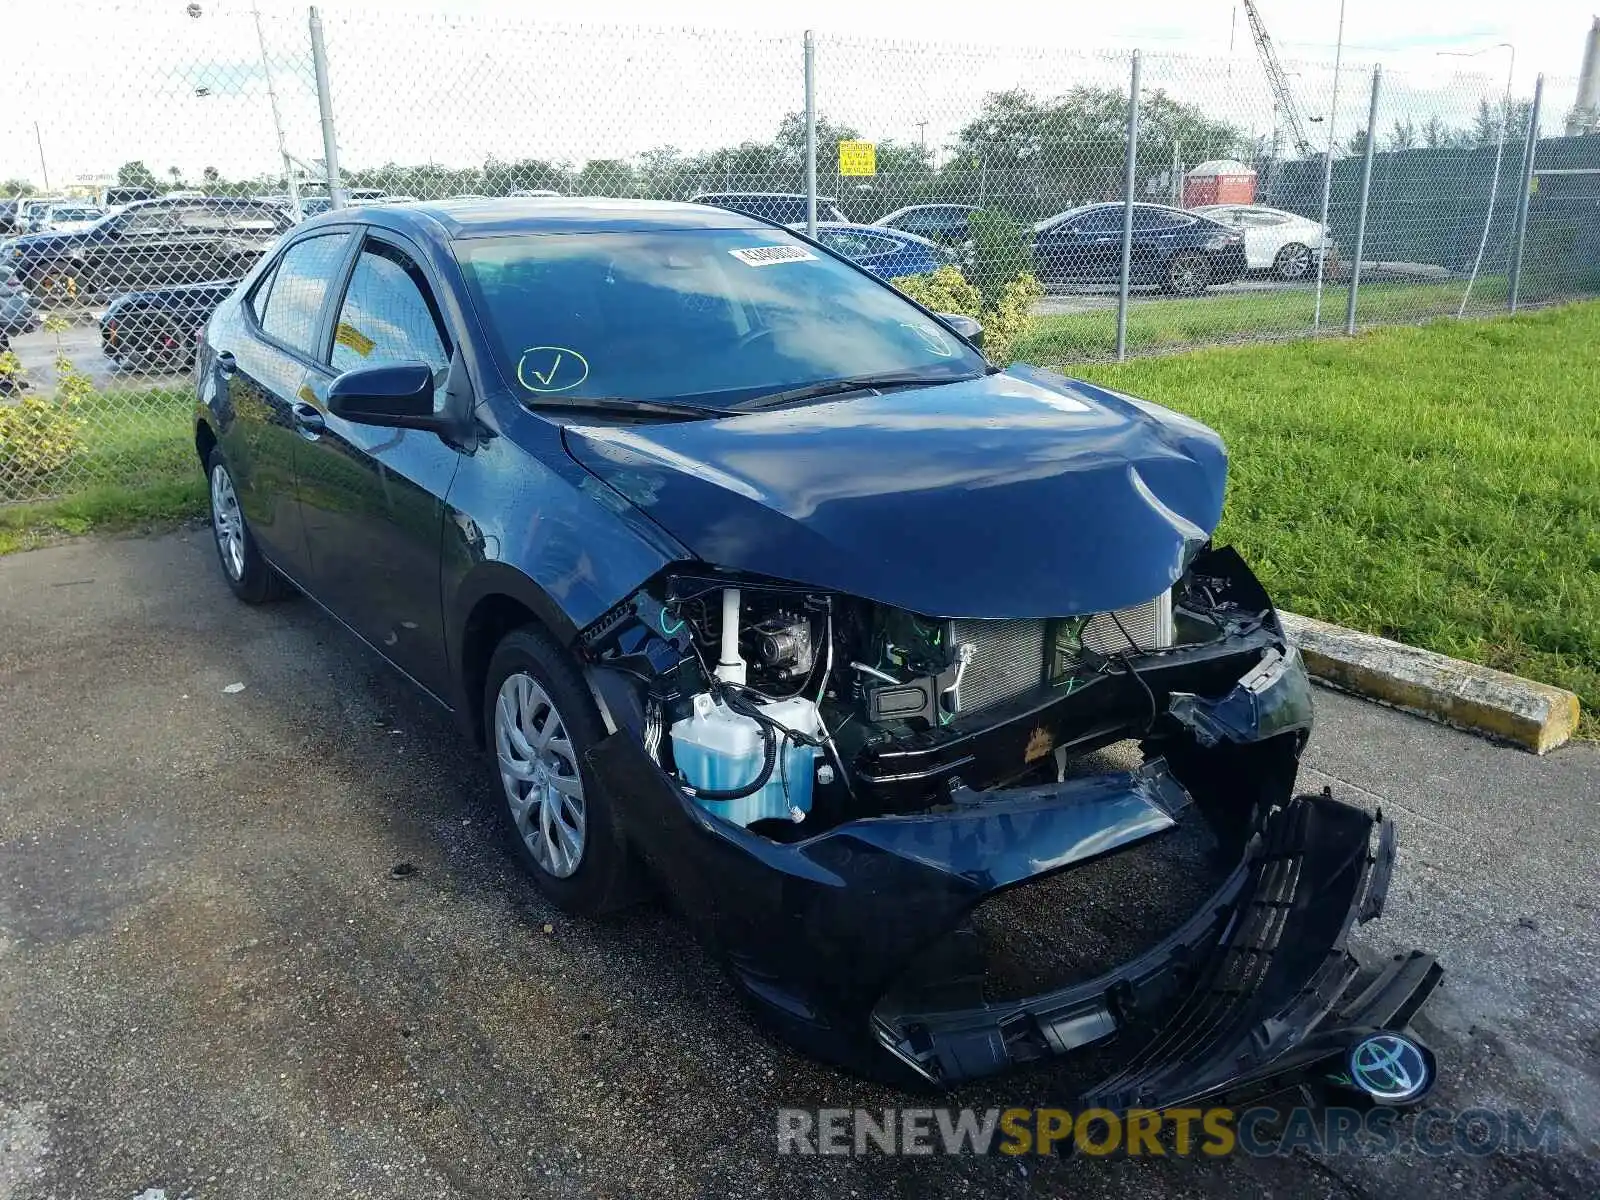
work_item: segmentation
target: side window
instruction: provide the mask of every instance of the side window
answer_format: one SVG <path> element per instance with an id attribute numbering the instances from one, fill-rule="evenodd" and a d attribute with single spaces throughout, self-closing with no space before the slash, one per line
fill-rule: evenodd
<path id="1" fill-rule="evenodd" d="M 450 355 L 440 331 L 441 324 L 423 272 L 407 254 L 384 243 L 369 240 L 357 261 L 340 310 L 330 364 L 340 372 L 363 366 L 404 361 L 423 361 L 437 370 L 448 365 Z"/>
<path id="2" fill-rule="evenodd" d="M 119 231 L 122 235 L 144 235 L 169 231 L 175 228 L 176 213 L 172 206 L 158 206 L 147 209 L 134 211 L 120 224 Z"/>
<path id="3" fill-rule="evenodd" d="M 247 302 L 257 323 L 262 324 L 268 299 L 273 282 L 276 275 L 276 266 L 268 269 L 257 282 L 250 295 Z"/>
<path id="4" fill-rule="evenodd" d="M 307 238 L 291 245 L 279 260 L 260 320 L 263 330 L 276 339 L 309 356 L 317 356 L 318 348 L 315 343 L 319 315 L 336 271 L 347 247 L 349 234 L 340 232 Z"/>
<path id="5" fill-rule="evenodd" d="M 1102 234 L 1121 230 L 1123 212 L 1120 207 L 1107 206 L 1089 212 L 1072 224 L 1073 228 L 1080 232 Z"/>
<path id="6" fill-rule="evenodd" d="M 1134 228 L 1144 230 L 1169 230 L 1189 224 L 1193 220 L 1179 213 L 1156 207 L 1134 205 Z"/>

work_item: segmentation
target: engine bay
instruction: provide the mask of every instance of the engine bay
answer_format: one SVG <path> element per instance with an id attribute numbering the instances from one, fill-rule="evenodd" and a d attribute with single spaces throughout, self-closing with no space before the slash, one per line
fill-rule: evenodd
<path id="1" fill-rule="evenodd" d="M 1167 710 L 1172 695 L 1224 693 L 1264 651 L 1247 636 L 1276 625 L 1269 600 L 1233 551 L 1200 552 L 1172 590 L 1116 612 L 1043 619 L 933 618 L 838 593 L 688 568 L 666 572 L 601 618 L 584 635 L 584 649 L 593 665 L 628 681 L 625 700 L 648 753 L 708 813 L 776 840 L 791 841 L 858 817 L 932 810 L 984 789 L 1060 780 L 1070 757 L 1128 737 L 1150 738 L 1174 722 Z M 1232 649 L 1227 655 L 1191 654 L 1208 648 Z"/>

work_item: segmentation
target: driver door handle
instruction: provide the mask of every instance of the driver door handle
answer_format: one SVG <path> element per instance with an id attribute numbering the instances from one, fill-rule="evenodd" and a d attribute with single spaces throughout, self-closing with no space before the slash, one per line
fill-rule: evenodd
<path id="1" fill-rule="evenodd" d="M 317 440 L 326 429 L 323 414 L 314 405 L 301 401 L 293 403 L 291 410 L 293 421 L 297 432 L 308 440 Z"/>

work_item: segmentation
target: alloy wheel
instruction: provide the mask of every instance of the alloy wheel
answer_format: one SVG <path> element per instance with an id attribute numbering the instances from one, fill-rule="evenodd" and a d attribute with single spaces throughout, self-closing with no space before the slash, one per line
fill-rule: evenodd
<path id="1" fill-rule="evenodd" d="M 574 749 L 563 718 L 541 684 L 525 672 L 514 672 L 503 681 L 497 696 L 494 720 L 495 749 L 506 797 L 516 828 L 530 854 L 543 870 L 558 878 L 569 878 L 581 865 L 585 844 L 586 818 L 583 785 Z"/>
<path id="2" fill-rule="evenodd" d="M 1311 265 L 1311 251 L 1307 246 L 1300 244 L 1292 244 L 1283 248 L 1278 255 L 1278 275 L 1285 280 L 1299 279 L 1309 272 Z"/>
<path id="3" fill-rule="evenodd" d="M 220 464 L 213 467 L 211 475 L 211 507 L 213 528 L 222 562 L 231 579 L 237 583 L 243 578 L 245 567 L 244 525 L 237 498 L 226 468 Z"/>
<path id="4" fill-rule="evenodd" d="M 1203 290 L 1208 273 L 1202 260 L 1195 255 L 1183 254 L 1173 259 L 1169 267 L 1169 278 L 1172 289 L 1180 294 L 1192 294 Z"/>

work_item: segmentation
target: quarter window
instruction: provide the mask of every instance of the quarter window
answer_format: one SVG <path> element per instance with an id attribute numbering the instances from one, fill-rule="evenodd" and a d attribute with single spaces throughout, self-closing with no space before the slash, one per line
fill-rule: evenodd
<path id="1" fill-rule="evenodd" d="M 359 256 L 339 314 L 330 363 L 339 372 L 365 366 L 405 361 L 423 361 L 437 370 L 448 365 L 449 353 L 440 331 L 441 323 L 423 273 L 409 255 L 382 242 L 369 241 Z"/>
<path id="2" fill-rule="evenodd" d="M 308 356 L 317 357 L 316 335 L 319 317 L 335 272 L 344 255 L 349 234 L 339 232 L 306 238 L 291 245 L 279 260 L 260 320 L 263 330 L 276 339 Z"/>

